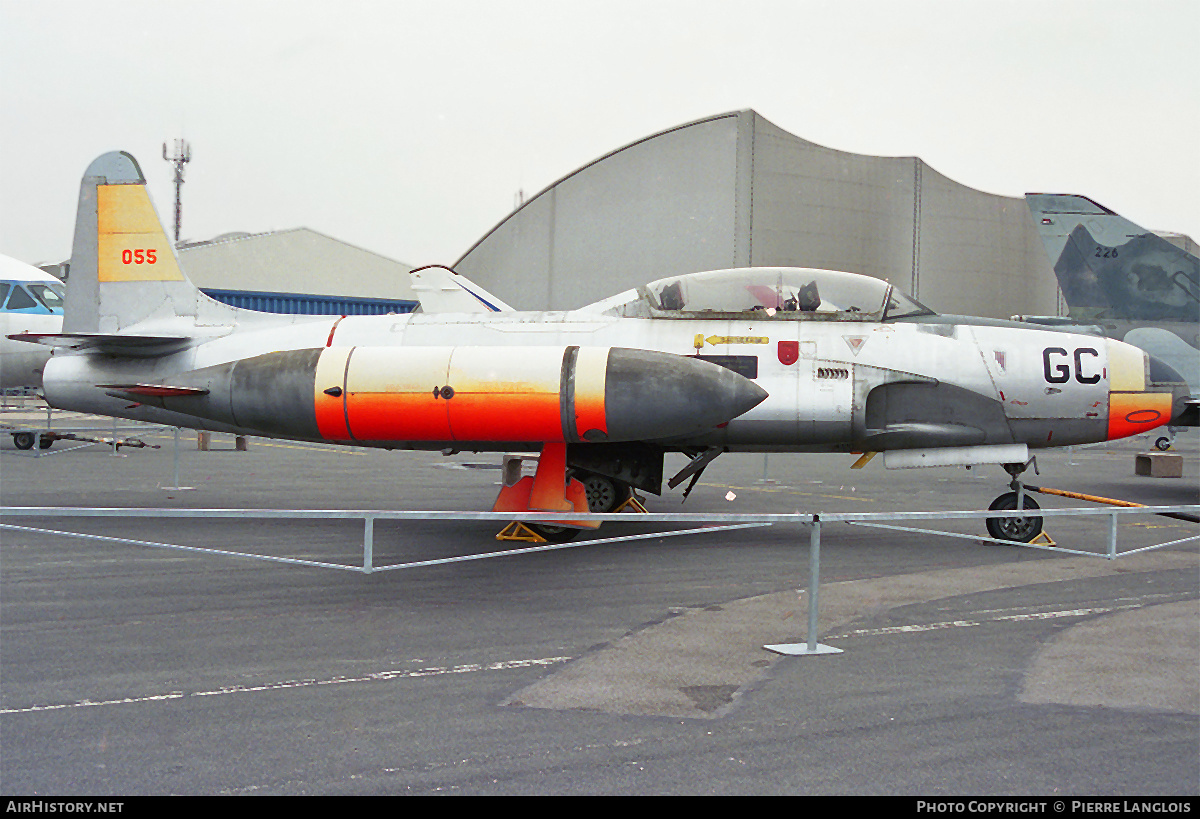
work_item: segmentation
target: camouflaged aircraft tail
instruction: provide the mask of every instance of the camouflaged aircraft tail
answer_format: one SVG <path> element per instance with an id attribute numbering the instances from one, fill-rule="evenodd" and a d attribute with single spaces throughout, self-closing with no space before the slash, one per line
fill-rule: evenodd
<path id="1" fill-rule="evenodd" d="M 1041 235 L 1072 317 L 1081 322 L 1101 320 L 1200 322 L 1200 260 L 1182 248 L 1083 196 L 1060 194 L 1026 194 L 1026 198 L 1035 223 Z"/>

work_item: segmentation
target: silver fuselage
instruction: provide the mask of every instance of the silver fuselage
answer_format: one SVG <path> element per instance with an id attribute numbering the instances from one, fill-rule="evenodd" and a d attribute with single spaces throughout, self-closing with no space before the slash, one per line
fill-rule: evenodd
<path id="1" fill-rule="evenodd" d="M 1024 443 L 1033 448 L 1101 441 L 1110 437 L 1109 407 L 1112 390 L 1146 389 L 1145 383 L 1117 385 L 1110 376 L 1110 357 L 1116 349 L 1127 367 L 1135 357 L 1144 377 L 1144 355 L 1117 341 L 1035 328 L 927 322 L 789 320 L 777 318 L 651 319 L 616 317 L 586 312 L 423 314 L 290 320 L 284 324 L 264 320 L 262 327 L 154 327 L 155 331 L 205 335 L 209 339 L 170 355 L 140 359 L 58 350 L 44 373 L 47 399 L 55 406 L 170 425 L 252 434 L 258 430 L 239 428 L 110 395 L 97 385 L 115 382 L 170 383 L 177 374 L 278 351 L 333 347 L 371 348 L 448 346 L 479 348 L 503 356 L 505 348 L 550 345 L 638 348 L 687 356 L 727 356 L 755 366 L 754 382 L 769 394 L 763 402 L 720 427 L 661 443 L 671 446 L 721 446 L 733 451 L 844 451 Z M 504 449 L 521 441 L 395 441 L 366 445 L 421 448 Z"/>

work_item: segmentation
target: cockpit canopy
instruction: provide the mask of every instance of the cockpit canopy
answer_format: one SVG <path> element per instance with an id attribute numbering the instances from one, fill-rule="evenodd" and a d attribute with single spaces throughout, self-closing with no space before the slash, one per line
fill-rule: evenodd
<path id="1" fill-rule="evenodd" d="M 655 318 L 743 318 L 750 316 L 758 320 L 883 321 L 890 319 L 933 314 L 930 310 L 882 280 L 848 272 L 802 268 L 741 268 L 697 273 L 661 279 L 595 306 L 612 315 Z"/>

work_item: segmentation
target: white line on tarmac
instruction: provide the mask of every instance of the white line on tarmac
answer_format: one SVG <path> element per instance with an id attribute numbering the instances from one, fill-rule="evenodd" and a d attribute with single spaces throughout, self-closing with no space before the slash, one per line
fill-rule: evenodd
<path id="1" fill-rule="evenodd" d="M 875 636 L 905 633 L 914 633 L 956 628 L 969 628 L 996 622 L 1016 622 L 1055 619 L 1069 617 L 1078 617 L 1144 607 L 1141 603 L 1133 604 L 1093 607 L 1068 610 L 1002 615 L 994 617 L 975 620 L 956 620 L 925 624 L 853 630 L 845 633 L 821 638 L 829 640 L 857 636 Z"/>
<path id="2" fill-rule="evenodd" d="M 336 676 L 331 678 L 282 681 L 257 685 L 223 686 L 217 689 L 187 693 L 177 692 L 107 700 L 82 700 L 78 702 L 0 709 L 0 715 L 129 704 L 158 702 L 188 698 L 218 696 L 321 686 L 365 683 L 401 679 L 507 670 L 551 665 L 568 661 L 572 657 L 551 657 L 547 658 L 503 661 L 487 664 L 468 664 L 449 667 L 435 667 L 406 671 L 399 670 L 377 672 L 355 677 Z"/>

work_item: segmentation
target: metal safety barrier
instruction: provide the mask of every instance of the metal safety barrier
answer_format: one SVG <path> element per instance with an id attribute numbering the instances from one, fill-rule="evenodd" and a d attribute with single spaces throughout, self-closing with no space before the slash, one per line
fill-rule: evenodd
<path id="1" fill-rule="evenodd" d="M 224 508 L 194 509 L 66 507 L 0 507 L 0 518 L 83 518 L 327 520 L 361 520 L 363 524 L 363 563 L 359 566 L 34 527 L 0 522 L 0 529 L 178 550 L 203 554 L 249 558 L 288 564 L 352 571 L 366 574 L 633 541 L 779 525 L 809 527 L 809 610 L 807 643 L 765 646 L 778 653 L 793 655 L 840 653 L 838 649 L 816 643 L 819 600 L 820 542 L 823 525 L 841 523 L 1009 546 L 1039 549 L 1056 553 L 1111 559 L 1199 540 L 1200 534 L 1122 552 L 1117 551 L 1118 517 L 1128 515 L 1200 513 L 1200 505 L 1169 506 L 1047 509 L 1030 510 L 1029 517 L 1108 516 L 1107 549 L 1103 552 L 1071 549 L 1049 544 L 1026 543 L 894 524 L 922 520 L 976 520 L 1021 516 L 1016 510 L 854 513 L 569 513 L 572 521 L 697 524 L 690 528 L 533 546 L 378 566 L 374 565 L 374 531 L 376 520 L 414 521 L 440 520 L 561 523 L 565 513 L 440 511 L 228 509 Z"/>

